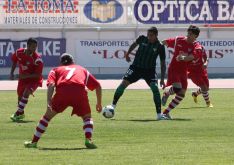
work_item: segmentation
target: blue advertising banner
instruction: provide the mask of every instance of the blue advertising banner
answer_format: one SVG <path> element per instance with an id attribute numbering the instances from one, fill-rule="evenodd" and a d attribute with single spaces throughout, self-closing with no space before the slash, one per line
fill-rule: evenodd
<path id="1" fill-rule="evenodd" d="M 192 1 L 186 0 L 176 0 L 172 1 L 164 0 L 137 0 L 134 5 L 134 15 L 136 20 L 144 24 L 186 24 L 190 23 L 201 24 L 234 24 L 234 0 L 190 0 Z"/>
<path id="2" fill-rule="evenodd" d="M 48 38 L 44 38 L 38 37 L 40 38 L 36 38 L 38 42 L 38 49 L 37 51 L 42 57 L 44 64 L 45 67 L 50 67 L 57 66 L 59 63 L 59 57 L 62 53 L 66 52 L 66 40 L 62 38 L 56 39 Z M 27 40 L 23 40 L 15 41 L 8 39 L 0 39 L 0 66 L 1 68 L 6 67 L 11 67 L 12 64 L 11 59 L 11 55 L 19 48 L 25 48 L 27 44 L 26 45 Z"/>

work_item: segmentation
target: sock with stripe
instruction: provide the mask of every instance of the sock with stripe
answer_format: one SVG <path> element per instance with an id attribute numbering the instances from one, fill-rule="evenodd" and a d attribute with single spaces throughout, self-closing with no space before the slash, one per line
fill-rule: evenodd
<path id="1" fill-rule="evenodd" d="M 197 96 L 196 97 L 202 93 L 201 89 L 200 87 L 197 91 L 193 92 L 193 95 Z"/>
<path id="2" fill-rule="evenodd" d="M 16 112 L 17 117 L 18 116 L 24 114 L 24 109 L 28 102 L 28 97 L 24 97 L 24 95 L 20 100 L 18 104 L 18 108 Z"/>
<path id="3" fill-rule="evenodd" d="M 37 142 L 38 142 L 42 134 L 45 132 L 48 125 L 50 121 L 49 119 L 44 116 L 43 116 L 39 122 L 36 128 L 36 130 L 33 137 L 32 142 L 32 143 Z"/>
<path id="4" fill-rule="evenodd" d="M 173 87 L 174 86 L 170 87 L 170 89 L 169 90 L 164 92 L 165 95 L 168 96 L 176 94 L 175 93 Z"/>
<path id="5" fill-rule="evenodd" d="M 177 106 L 178 106 L 183 99 L 184 97 L 185 96 L 181 95 L 176 94 L 176 95 L 169 104 L 167 108 L 164 110 L 163 114 L 167 114 L 168 113 Z"/>
<path id="6" fill-rule="evenodd" d="M 208 104 L 210 103 L 209 95 L 208 91 L 203 91 L 201 92 L 204 99 L 207 105 Z"/>
<path id="7" fill-rule="evenodd" d="M 84 126 L 83 124 L 83 129 L 85 134 L 85 138 L 91 140 L 93 131 L 93 122 L 92 118 L 85 118 L 84 120 L 83 118 Z"/>

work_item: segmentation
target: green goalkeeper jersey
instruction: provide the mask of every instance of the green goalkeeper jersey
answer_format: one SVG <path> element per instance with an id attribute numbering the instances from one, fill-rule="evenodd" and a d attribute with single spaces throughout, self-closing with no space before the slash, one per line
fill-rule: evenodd
<path id="1" fill-rule="evenodd" d="M 142 35 L 143 36 L 139 36 L 136 40 L 136 42 L 139 46 L 136 53 L 135 58 L 133 62 L 133 65 L 137 67 L 147 69 L 151 68 L 155 68 L 156 66 L 156 61 L 158 56 L 160 57 L 160 61 L 161 61 L 165 60 L 166 56 L 165 55 L 165 49 L 164 45 L 161 44 L 158 40 L 154 43 L 149 43 L 147 37 Z"/>

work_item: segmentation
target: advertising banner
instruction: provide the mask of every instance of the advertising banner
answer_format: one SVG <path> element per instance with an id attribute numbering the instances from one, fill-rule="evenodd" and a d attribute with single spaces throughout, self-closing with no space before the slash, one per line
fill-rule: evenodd
<path id="1" fill-rule="evenodd" d="M 88 67 L 127 67 L 130 65 L 125 59 L 125 54 L 128 50 L 129 46 L 135 41 L 132 40 L 77 40 L 77 48 L 76 53 L 77 59 L 77 63 L 83 66 Z M 200 40 L 201 44 L 206 48 L 207 54 L 209 57 L 209 67 L 234 67 L 234 40 L 226 39 L 220 40 L 222 39 L 203 39 L 205 40 Z M 166 61 L 167 65 L 169 64 L 173 55 L 173 49 L 166 49 Z M 134 55 L 130 55 L 131 59 L 134 60 Z M 158 58 L 157 64 L 158 68 L 160 66 Z M 135 54 L 136 50 L 131 53 Z"/>
<path id="2" fill-rule="evenodd" d="M 127 20 L 126 4 L 126 0 L 94 0 L 96 1 L 90 0 L 0 0 L 0 24 L 9 25 L 24 25 L 47 26 L 72 26 L 76 25 L 99 24 L 126 24 Z"/>
<path id="3" fill-rule="evenodd" d="M 45 67 L 51 67 L 59 65 L 59 57 L 62 53 L 66 52 L 66 40 L 62 38 L 56 39 L 48 38 L 44 38 L 38 37 L 40 38 L 36 38 L 38 42 L 38 48 L 37 52 L 42 56 L 43 62 Z M 0 66 L 1 68 L 6 67 L 11 67 L 12 64 L 11 59 L 11 55 L 19 48 L 26 48 L 27 44 L 27 40 L 23 40 L 15 41 L 8 39 L 0 39 Z"/>
<path id="4" fill-rule="evenodd" d="M 134 6 L 134 15 L 136 20 L 141 23 L 146 24 L 187 24 L 191 23 L 196 24 L 234 24 L 234 0 L 136 0 Z"/>

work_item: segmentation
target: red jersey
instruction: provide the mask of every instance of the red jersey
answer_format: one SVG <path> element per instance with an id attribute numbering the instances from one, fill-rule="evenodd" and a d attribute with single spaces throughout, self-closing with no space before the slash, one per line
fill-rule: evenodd
<path id="1" fill-rule="evenodd" d="M 174 49 L 174 53 L 171 61 L 169 67 L 173 68 L 173 70 L 175 69 L 178 73 L 182 73 L 182 72 L 186 73 L 187 69 L 187 62 L 183 61 L 177 61 L 176 58 L 181 52 L 183 52 L 189 55 L 190 54 L 192 54 L 194 48 L 194 44 L 192 43 L 188 43 L 186 39 L 188 38 L 181 36 L 180 37 L 172 38 L 170 38 L 166 40 L 167 46 Z"/>
<path id="2" fill-rule="evenodd" d="M 188 66 L 189 69 L 196 69 L 203 68 L 203 64 L 205 63 L 207 59 L 207 55 L 204 47 L 198 42 L 195 43 L 195 48 L 193 52 L 194 56 L 194 60 L 191 61 Z"/>
<path id="3" fill-rule="evenodd" d="M 85 85 L 89 90 L 93 90 L 100 86 L 99 82 L 95 79 L 95 77 L 91 74 L 84 68 L 78 65 L 72 64 L 73 65 L 64 66 L 60 66 L 51 70 L 48 76 L 47 85 L 52 84 L 54 83 L 57 89 L 60 87 L 70 85 L 76 85 L 85 88 Z"/>
<path id="4" fill-rule="evenodd" d="M 26 49 L 22 48 L 21 48 L 17 50 L 16 51 L 12 56 L 11 59 L 13 63 L 18 63 L 19 69 L 19 74 L 39 74 L 41 75 L 39 79 L 33 78 L 29 78 L 21 80 L 18 81 L 27 82 L 34 82 L 39 83 L 39 87 L 40 85 L 41 87 L 43 78 L 42 79 L 43 62 L 40 55 L 35 52 L 31 55 L 27 55 L 25 52 Z"/>

